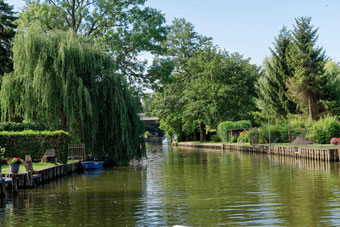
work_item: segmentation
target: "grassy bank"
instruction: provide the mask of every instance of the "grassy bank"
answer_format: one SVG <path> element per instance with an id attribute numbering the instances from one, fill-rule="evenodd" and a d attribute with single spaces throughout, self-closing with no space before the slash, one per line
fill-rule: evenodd
<path id="1" fill-rule="evenodd" d="M 33 170 L 35 171 L 51 167 L 58 165 L 60 164 L 58 163 L 50 163 L 40 162 L 38 163 L 33 163 Z M 2 173 L 7 174 L 10 172 L 9 167 L 8 165 L 2 165 Z M 19 169 L 19 173 L 24 173 L 26 172 L 25 165 L 23 164 L 21 164 Z M 78 162 L 80 160 L 69 160 L 68 163 Z"/>

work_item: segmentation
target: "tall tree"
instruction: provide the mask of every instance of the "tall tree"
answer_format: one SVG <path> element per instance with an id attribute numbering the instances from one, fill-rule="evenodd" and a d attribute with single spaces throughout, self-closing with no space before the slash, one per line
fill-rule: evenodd
<path id="1" fill-rule="evenodd" d="M 211 45 L 211 38 L 206 37 L 199 34 L 195 31 L 192 23 L 188 22 L 184 19 L 175 19 L 170 27 L 170 30 L 167 39 L 163 44 L 163 45 L 167 50 L 168 57 L 167 62 L 172 62 L 173 66 L 173 70 L 167 72 L 171 74 L 164 86 L 164 90 L 155 95 L 153 109 L 153 115 L 161 117 L 161 128 L 169 132 L 171 131 L 177 134 L 186 134 L 192 127 L 196 127 L 194 122 L 188 123 L 188 119 L 183 117 L 183 106 L 184 102 L 179 100 L 181 97 L 185 88 L 186 84 L 190 82 L 192 78 L 190 72 L 189 62 L 191 58 L 193 58 L 197 51 L 208 45 Z M 201 134 L 205 136 L 205 126 L 201 128 Z M 169 113 L 171 113 L 171 118 L 169 114 Z"/>
<path id="2" fill-rule="evenodd" d="M 11 58 L 12 54 L 11 50 L 11 46 L 12 46 L 11 42 L 15 34 L 16 24 L 15 26 L 14 22 L 17 18 L 14 11 L 13 10 L 13 6 L 8 5 L 4 0 L 0 0 L 0 66 L 1 64 L 0 71 L 0 75 L 3 75 L 5 73 L 11 72 L 13 68 L 13 64 Z"/>
<path id="3" fill-rule="evenodd" d="M 311 23 L 311 17 L 300 17 L 295 20 L 297 22 L 292 31 L 292 42 L 290 46 L 289 61 L 292 67 L 293 76 L 289 79 L 287 84 L 290 92 L 296 101 L 300 105 L 301 109 L 305 111 L 311 119 L 318 116 L 319 113 L 322 112 L 322 106 L 320 101 L 321 81 L 321 77 L 324 72 L 324 66 L 327 58 L 325 55 L 325 51 L 320 47 L 316 46 L 316 44 L 318 37 L 317 33 L 318 29 L 314 29 L 314 27 Z"/>
<path id="4" fill-rule="evenodd" d="M 109 156 L 118 164 L 126 164 L 130 159 L 145 157 L 145 151 L 139 136 L 143 134 L 143 127 L 136 113 L 135 102 L 129 91 L 125 80 L 119 75 L 115 73 L 114 63 L 110 57 L 94 45 L 88 45 L 83 41 L 81 36 L 76 35 L 73 31 L 66 32 L 60 31 L 52 31 L 46 34 L 33 26 L 23 31 L 18 31 L 15 37 L 14 52 L 14 72 L 4 77 L 1 94 L 2 119 L 10 120 L 18 116 L 28 121 L 38 121 L 44 123 L 51 129 L 60 129 L 69 131 L 75 141 L 85 141 L 87 147 L 97 156 Z"/>
<path id="5" fill-rule="evenodd" d="M 329 60 L 325 65 L 325 72 L 322 79 L 323 79 L 322 94 L 322 102 L 326 109 L 326 114 L 330 113 L 334 115 L 340 116 L 340 68 L 339 63 L 334 63 L 336 62 Z"/>
<path id="6" fill-rule="evenodd" d="M 46 0 L 40 4 L 38 0 L 29 0 L 25 9 L 20 15 L 20 24 L 27 28 L 31 24 L 38 24 L 47 31 L 58 29 L 66 30 L 71 29 L 75 32 L 84 36 L 86 40 L 93 41 L 100 43 L 105 50 L 115 59 L 115 67 L 116 71 L 126 76 L 129 83 L 137 92 L 141 92 L 141 87 L 135 86 L 138 84 L 150 85 L 152 79 L 152 74 L 146 73 L 147 62 L 138 57 L 141 53 L 148 52 L 152 54 L 159 54 L 164 53 L 164 48 L 159 44 L 166 39 L 168 28 L 164 25 L 165 21 L 164 15 L 157 10 L 143 5 L 147 0 L 105 0 L 101 1 L 83 0 Z"/>
<path id="7" fill-rule="evenodd" d="M 259 74 L 257 66 L 249 64 L 249 59 L 245 59 L 240 55 L 236 53 L 231 54 L 212 45 L 211 39 L 200 35 L 195 32 L 192 24 L 187 22 L 183 19 L 177 19 L 171 27 L 168 40 L 166 44 L 169 52 L 173 59 L 175 69 L 172 75 L 173 81 L 169 84 L 165 85 L 163 91 L 157 92 L 152 105 L 153 114 L 161 118 L 161 127 L 167 131 L 173 132 L 177 134 L 188 134 L 194 132 L 197 128 L 200 132 L 200 142 L 206 141 L 206 126 L 213 128 L 217 128 L 218 123 L 225 120 L 238 120 L 251 117 L 251 111 L 255 111 L 255 82 L 258 78 Z"/>
<path id="8" fill-rule="evenodd" d="M 291 114 L 297 113 L 297 107 L 295 103 L 291 100 L 288 93 L 288 89 L 286 85 L 288 79 L 292 77 L 292 70 L 287 59 L 291 40 L 290 32 L 284 26 L 280 31 L 280 32 L 274 43 L 274 49 L 270 49 L 271 54 L 270 58 L 266 58 L 264 62 L 264 70 L 265 72 L 263 76 L 259 81 L 259 98 L 258 103 L 262 104 L 262 112 L 266 118 L 286 118 L 288 114 L 293 113 Z"/>

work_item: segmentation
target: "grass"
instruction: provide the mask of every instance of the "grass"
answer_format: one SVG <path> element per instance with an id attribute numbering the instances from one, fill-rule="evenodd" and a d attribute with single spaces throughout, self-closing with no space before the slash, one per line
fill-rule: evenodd
<path id="1" fill-rule="evenodd" d="M 58 165 L 60 164 L 58 163 L 50 163 L 40 162 L 38 163 L 33 163 L 33 170 L 35 171 L 51 167 Z M 6 174 L 10 173 L 9 166 L 7 165 L 2 165 L 2 173 Z M 25 173 L 26 171 L 25 165 L 23 164 L 21 164 L 19 170 L 19 174 L 21 173 Z M 67 164 L 68 163 L 72 163 L 80 161 L 78 160 L 68 160 Z"/>
<path id="2" fill-rule="evenodd" d="M 38 163 L 33 163 L 33 170 L 38 170 L 46 168 L 52 167 L 56 165 L 55 163 L 50 163 L 40 162 Z M 9 166 L 7 165 L 3 165 L 2 168 L 2 173 L 6 173 L 4 174 L 10 173 Z M 25 165 L 23 164 L 21 164 L 19 169 L 19 173 L 24 173 L 26 172 Z"/>

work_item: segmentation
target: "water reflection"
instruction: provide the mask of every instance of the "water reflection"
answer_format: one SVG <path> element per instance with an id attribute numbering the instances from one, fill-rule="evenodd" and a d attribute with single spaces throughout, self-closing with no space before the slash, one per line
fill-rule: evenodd
<path id="1" fill-rule="evenodd" d="M 131 167 L 121 167 L 96 171 L 61 179 L 51 184 L 32 190 L 24 190 L 15 196 L 8 194 L 0 203 L 0 225 L 11 226 L 23 223 L 29 226 L 79 226 L 83 225 L 94 226 L 161 226 L 186 225 L 190 226 L 233 225 L 263 226 L 268 225 L 289 225 L 293 226 L 340 225 L 340 197 L 339 164 L 319 161 L 278 156 L 272 156 L 232 151 L 205 150 L 170 148 L 166 146 L 148 144 L 148 160 L 132 163 Z"/>

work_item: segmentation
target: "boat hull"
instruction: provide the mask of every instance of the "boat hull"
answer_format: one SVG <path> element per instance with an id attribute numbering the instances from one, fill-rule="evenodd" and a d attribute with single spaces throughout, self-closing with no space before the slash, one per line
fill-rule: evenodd
<path id="1" fill-rule="evenodd" d="M 102 169 L 103 167 L 104 162 L 102 161 L 85 161 L 87 162 L 82 162 L 82 164 L 84 168 L 84 169 L 89 170 L 98 169 Z"/>

